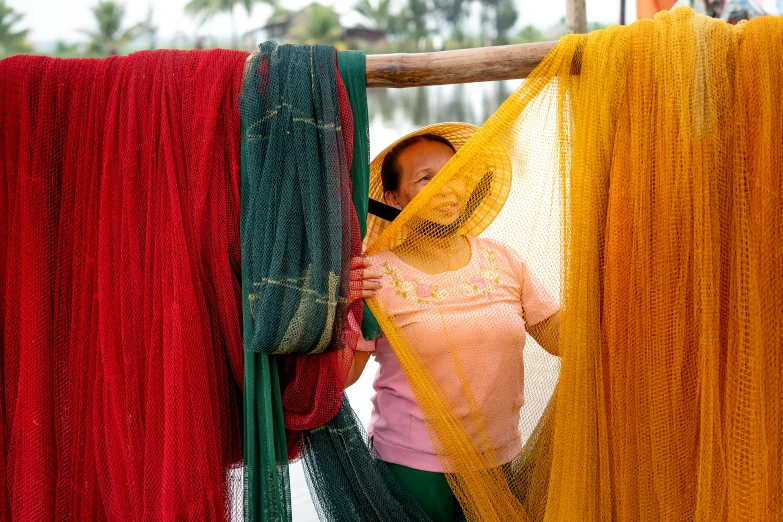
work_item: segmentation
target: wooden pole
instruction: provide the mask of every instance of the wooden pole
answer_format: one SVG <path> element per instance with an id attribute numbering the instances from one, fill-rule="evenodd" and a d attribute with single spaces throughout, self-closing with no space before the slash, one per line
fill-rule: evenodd
<path id="1" fill-rule="evenodd" d="M 389 87 L 396 88 L 491 81 L 525 78 L 538 65 L 557 42 L 543 42 L 539 43 L 509 45 L 427 53 L 372 55 L 367 55 L 366 76 L 368 88 Z"/>

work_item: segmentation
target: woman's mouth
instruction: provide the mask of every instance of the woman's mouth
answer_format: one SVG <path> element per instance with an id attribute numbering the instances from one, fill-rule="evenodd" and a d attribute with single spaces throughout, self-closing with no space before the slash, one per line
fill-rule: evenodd
<path id="1" fill-rule="evenodd" d="M 443 204 L 436 206 L 435 210 L 440 213 L 449 214 L 455 212 L 457 209 L 457 204 L 455 203 L 445 203 L 447 204 Z"/>

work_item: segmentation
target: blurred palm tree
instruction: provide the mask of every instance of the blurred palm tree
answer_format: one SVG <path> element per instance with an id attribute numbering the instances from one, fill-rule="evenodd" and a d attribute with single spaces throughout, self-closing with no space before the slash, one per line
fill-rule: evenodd
<path id="1" fill-rule="evenodd" d="M 485 45 L 503 45 L 508 43 L 508 32 L 516 23 L 518 16 L 518 12 L 513 0 L 478 0 L 482 8 L 481 17 L 482 39 Z M 489 37 L 493 33 L 494 38 Z"/>
<path id="2" fill-rule="evenodd" d="M 518 13 L 513 0 L 499 0 L 495 6 L 495 22 L 496 38 L 493 45 L 505 45 L 509 43 L 508 36 L 508 32 L 515 24 L 518 18 Z"/>
<path id="3" fill-rule="evenodd" d="M 461 47 L 465 40 L 466 34 L 463 20 L 468 17 L 473 3 L 472 0 L 435 0 L 435 6 L 437 11 L 443 19 L 451 28 L 452 36 L 458 43 Z"/>
<path id="4" fill-rule="evenodd" d="M 185 7 L 186 12 L 193 15 L 200 16 L 202 25 L 207 20 L 219 13 L 229 13 L 231 18 L 232 30 L 232 47 L 237 48 L 237 33 L 234 15 L 235 7 L 241 5 L 250 16 L 254 3 L 261 1 L 273 7 L 277 5 L 276 0 L 190 0 Z"/>
<path id="5" fill-rule="evenodd" d="M 412 36 L 415 40 L 417 50 L 423 50 L 426 43 L 426 38 L 431 32 L 428 26 L 428 14 L 433 11 L 433 6 L 431 0 L 408 0 L 407 10 L 408 14 L 408 20 L 412 27 Z"/>
<path id="6" fill-rule="evenodd" d="M 393 0 L 377 0 L 374 2 L 371 0 L 360 0 L 354 5 L 354 10 L 364 17 L 370 24 L 372 28 L 383 32 L 387 37 L 394 37 L 402 34 L 407 31 L 411 21 L 407 9 L 402 7 L 397 13 L 392 12 L 392 8 Z"/>
<path id="7" fill-rule="evenodd" d="M 542 32 L 536 27 L 532 25 L 527 25 L 523 27 L 519 33 L 519 38 L 521 41 L 521 43 L 530 43 L 539 42 L 544 40 L 544 36 Z"/>
<path id="8" fill-rule="evenodd" d="M 388 32 L 393 25 L 393 16 L 391 12 L 391 0 L 378 0 L 374 4 L 369 0 L 359 0 L 354 9 L 360 14 L 370 21 L 374 28 L 381 31 Z"/>
<path id="9" fill-rule="evenodd" d="M 27 41 L 28 29 L 20 30 L 14 30 L 13 26 L 17 24 L 23 18 L 23 14 L 15 12 L 14 9 L 6 5 L 5 0 L 0 0 L 0 55 L 8 55 L 23 52 L 29 52 L 31 48 Z"/>
<path id="10" fill-rule="evenodd" d="M 99 0 L 98 4 L 91 8 L 97 24 L 97 30 L 83 30 L 91 39 L 88 45 L 88 51 L 108 55 L 114 55 L 118 54 L 120 46 L 125 45 L 143 33 L 145 29 L 144 24 L 136 24 L 126 29 L 122 29 L 125 12 L 125 6 L 113 0 Z"/>

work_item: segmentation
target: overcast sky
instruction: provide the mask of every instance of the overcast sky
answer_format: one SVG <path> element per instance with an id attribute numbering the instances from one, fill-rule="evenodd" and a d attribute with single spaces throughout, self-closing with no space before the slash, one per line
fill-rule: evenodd
<path id="1" fill-rule="evenodd" d="M 84 40 L 85 36 L 78 30 L 93 28 L 93 18 L 89 9 L 98 0 L 6 0 L 7 4 L 25 15 L 19 27 L 31 29 L 30 38 L 31 42 L 53 42 L 57 40 L 75 41 Z M 143 20 L 150 6 L 154 12 L 154 22 L 159 28 L 159 45 L 166 46 L 179 30 L 191 38 L 197 31 L 197 23 L 182 11 L 188 0 L 125 0 L 127 25 Z M 516 0 L 520 15 L 518 26 L 532 24 L 544 29 L 557 23 L 565 14 L 565 1 L 537 0 Z M 589 22 L 615 23 L 619 21 L 620 0 L 587 0 L 587 13 Z M 263 25 L 272 10 L 268 5 L 258 3 L 249 17 L 243 10 L 237 10 L 237 28 L 240 33 Z M 321 0 L 322 4 L 335 6 L 337 11 L 343 14 L 343 23 L 349 25 L 360 22 L 360 18 L 351 10 L 356 0 Z M 226 39 L 231 33 L 230 18 L 226 15 L 216 18 L 202 27 L 202 32 Z M 286 0 L 281 3 L 292 10 L 307 6 L 312 0 Z M 635 0 L 627 0 L 627 22 L 635 19 Z"/>

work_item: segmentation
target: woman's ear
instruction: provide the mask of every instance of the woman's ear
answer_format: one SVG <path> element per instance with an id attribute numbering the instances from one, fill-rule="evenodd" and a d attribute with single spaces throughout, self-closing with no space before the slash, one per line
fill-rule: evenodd
<path id="1" fill-rule="evenodd" d="M 384 198 L 387 205 L 391 206 L 400 210 L 402 210 L 402 206 L 399 201 L 397 195 L 396 191 L 386 191 L 384 194 Z"/>

